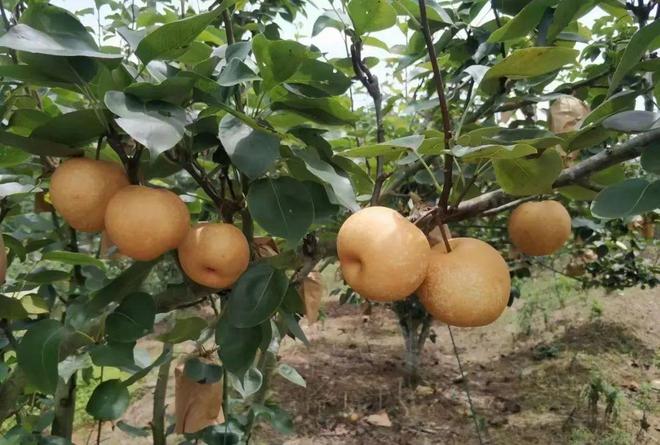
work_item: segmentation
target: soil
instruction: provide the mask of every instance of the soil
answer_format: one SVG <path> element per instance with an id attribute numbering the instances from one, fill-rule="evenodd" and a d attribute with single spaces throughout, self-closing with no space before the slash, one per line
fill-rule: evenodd
<path id="1" fill-rule="evenodd" d="M 518 320 L 526 300 L 519 300 L 495 323 L 481 329 L 452 329 L 467 379 L 461 378 L 446 325 L 436 324 L 433 329 L 434 342 L 427 342 L 421 362 L 422 383 L 414 390 L 403 385 L 403 342 L 394 314 L 385 307 L 375 305 L 369 316 L 364 315 L 364 306 L 349 304 L 339 305 L 335 296 L 324 301 L 325 319 L 311 326 L 302 324 L 312 346 L 306 347 L 299 342 L 286 341 L 280 351 L 280 361 L 295 367 L 306 380 L 307 388 L 299 387 L 280 377 L 274 377 L 270 398 L 294 416 L 295 434 L 283 435 L 264 423 L 259 424 L 252 443 L 297 445 L 410 444 L 479 444 L 464 389 L 467 380 L 484 444 L 660 444 L 660 290 L 632 289 L 622 293 L 604 294 L 600 292 L 568 299 L 564 307 L 549 313 L 545 322 L 541 313 L 533 317 L 531 335 L 521 335 Z M 148 425 L 151 415 L 152 392 L 156 377 L 152 374 L 143 387 L 133 393 L 133 403 L 124 417 L 131 425 Z M 103 431 L 103 444 L 146 443 L 108 426 Z M 76 443 L 85 444 L 89 428 L 81 428 Z M 614 401 L 611 415 L 607 409 L 607 394 Z M 173 405 L 171 383 L 169 390 L 169 413 Z M 599 395 L 595 404 L 589 404 L 589 395 Z M 169 443 L 179 443 L 171 437 Z"/>

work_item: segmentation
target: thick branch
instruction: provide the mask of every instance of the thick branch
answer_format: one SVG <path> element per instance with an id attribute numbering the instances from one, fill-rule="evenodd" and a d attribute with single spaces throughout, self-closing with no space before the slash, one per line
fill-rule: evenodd
<path id="1" fill-rule="evenodd" d="M 589 176 L 594 173 L 622 162 L 639 157 L 647 146 L 654 142 L 660 141 L 660 128 L 635 137 L 611 149 L 607 149 L 575 165 L 564 170 L 553 184 L 553 189 L 573 184 Z M 445 217 L 445 221 L 461 221 L 478 215 L 488 210 L 502 206 L 517 198 L 510 195 L 500 189 L 486 193 L 478 197 L 463 202 L 454 213 Z"/>
<path id="2" fill-rule="evenodd" d="M 434 79 L 439 101 L 442 116 L 445 147 L 448 151 L 444 158 L 444 166 L 443 170 L 444 178 L 444 182 L 439 205 L 445 211 L 447 210 L 450 193 L 453 185 L 453 158 L 450 153 L 452 136 L 452 125 L 448 107 L 443 78 L 437 62 L 437 57 L 433 43 L 427 16 L 425 0 L 419 0 L 420 16 L 420 21 L 434 75 Z"/>

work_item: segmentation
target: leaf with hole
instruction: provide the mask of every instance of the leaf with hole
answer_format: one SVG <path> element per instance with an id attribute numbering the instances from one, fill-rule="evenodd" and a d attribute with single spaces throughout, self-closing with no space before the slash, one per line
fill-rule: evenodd
<path id="1" fill-rule="evenodd" d="M 262 33 L 253 38 L 252 43 L 252 48 L 259 70 L 259 74 L 263 81 L 263 90 L 267 92 L 279 84 L 289 79 L 298 69 L 306 55 L 307 50 L 304 46 L 297 42 L 289 40 L 268 40 Z"/>

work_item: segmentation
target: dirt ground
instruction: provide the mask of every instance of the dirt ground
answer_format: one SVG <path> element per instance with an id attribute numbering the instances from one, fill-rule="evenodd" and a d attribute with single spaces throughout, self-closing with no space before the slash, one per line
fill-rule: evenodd
<path id="1" fill-rule="evenodd" d="M 660 290 L 632 290 L 608 295 L 597 292 L 568 299 L 563 308 L 549 312 L 544 323 L 542 313 L 531 317 L 531 335 L 521 335 L 520 316 L 529 301 L 519 300 L 493 325 L 476 329 L 453 329 L 461 355 L 484 443 L 493 444 L 660 444 Z M 280 352 L 280 360 L 295 367 L 306 380 L 307 388 L 301 388 L 279 377 L 273 379 L 273 390 L 269 397 L 294 416 L 295 435 L 281 435 L 263 423 L 259 425 L 252 443 L 297 445 L 410 444 L 477 444 L 478 440 L 446 326 L 434 325 L 435 343 L 427 342 L 421 365 L 422 384 L 414 390 L 403 386 L 403 343 L 393 313 L 383 307 L 374 308 L 371 316 L 364 318 L 362 306 L 337 304 L 337 298 L 328 298 L 325 304 L 326 319 L 311 326 L 303 325 L 312 347 L 287 341 Z M 134 401 L 124 418 L 133 425 L 147 425 L 151 415 L 152 390 L 156 378 L 152 376 L 133 396 Z M 145 443 L 108 426 L 103 429 L 103 444 Z M 76 443 L 85 444 L 89 429 L 81 427 Z M 171 411 L 173 385 L 169 385 L 169 406 Z"/>

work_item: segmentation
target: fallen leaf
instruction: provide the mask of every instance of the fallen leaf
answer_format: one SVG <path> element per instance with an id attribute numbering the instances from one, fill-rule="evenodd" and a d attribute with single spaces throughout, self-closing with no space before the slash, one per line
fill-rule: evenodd
<path id="1" fill-rule="evenodd" d="M 388 427 L 388 428 L 392 426 L 388 413 L 384 411 L 374 414 L 370 415 L 365 418 L 366 422 L 370 424 L 375 426 Z"/>

